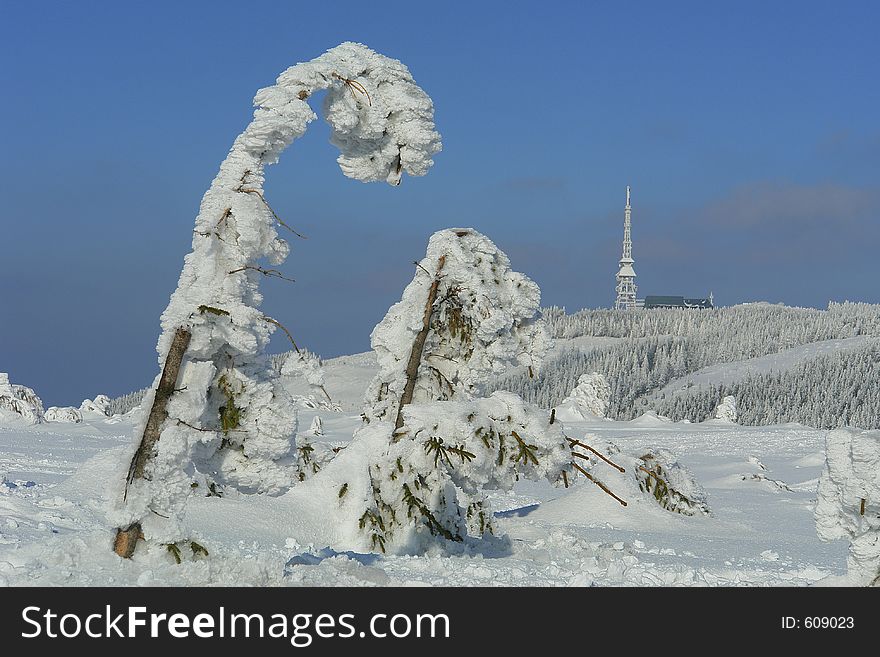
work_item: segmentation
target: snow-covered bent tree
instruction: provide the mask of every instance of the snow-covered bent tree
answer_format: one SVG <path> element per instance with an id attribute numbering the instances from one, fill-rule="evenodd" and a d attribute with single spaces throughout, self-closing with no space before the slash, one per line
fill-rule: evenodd
<path id="1" fill-rule="evenodd" d="M 317 117 L 306 101 L 317 91 L 326 89 L 323 112 L 331 127 L 331 141 L 342 151 L 337 161 L 346 176 L 363 181 L 385 181 L 397 186 L 404 172 L 417 176 L 426 174 L 441 146 L 433 121 L 433 104 L 403 64 L 355 43 L 343 43 L 310 62 L 295 65 L 281 74 L 275 84 L 256 93 L 254 119 L 235 142 L 203 199 L 196 219 L 191 253 L 187 255 L 177 288 L 161 318 L 162 330 L 157 349 L 162 370 L 143 405 L 142 438 L 126 478 L 124 502 L 118 510 L 115 551 L 122 556 L 131 556 L 140 537 L 170 544 L 183 538 L 181 517 L 197 471 L 210 480 L 254 492 L 279 492 L 296 480 L 296 459 L 292 454 L 297 421 L 295 408 L 262 354 L 277 323 L 259 310 L 261 277 L 282 275 L 275 267 L 284 261 L 290 248 L 276 230 L 287 226 L 270 207 L 263 193 L 264 170 Z"/>
<path id="2" fill-rule="evenodd" d="M 545 478 L 560 483 L 569 467 L 570 451 L 560 423 L 552 423 L 549 414 L 511 393 L 497 392 L 487 399 L 478 399 L 489 376 L 511 366 L 538 367 L 551 340 L 539 312 L 540 290 L 528 277 L 511 270 L 508 258 L 486 237 L 471 229 L 450 229 L 437 232 L 429 241 L 426 257 L 417 266 L 415 277 L 370 336 L 380 369 L 365 395 L 365 425 L 355 433 L 355 440 L 369 446 L 363 489 L 344 483 L 339 497 L 359 506 L 355 515 L 367 547 L 378 551 L 417 552 L 438 538 L 455 541 L 492 531 L 492 515 L 482 491 L 486 488 L 510 489 L 518 478 Z"/>

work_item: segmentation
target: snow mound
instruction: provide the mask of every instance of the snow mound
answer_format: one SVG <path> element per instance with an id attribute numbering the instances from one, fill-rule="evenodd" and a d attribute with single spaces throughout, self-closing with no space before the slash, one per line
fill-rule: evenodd
<path id="1" fill-rule="evenodd" d="M 851 543 L 847 562 L 849 579 L 853 585 L 877 585 L 880 581 L 880 432 L 844 428 L 830 431 L 826 439 L 826 464 L 819 481 L 817 506 L 815 512 L 818 535 L 824 540 L 849 539 Z"/>
<path id="2" fill-rule="evenodd" d="M 7 373 L 0 373 L 0 419 L 25 422 L 29 424 L 38 424 L 43 420 L 44 412 L 42 401 L 31 388 L 21 385 L 11 384 Z"/>
<path id="3" fill-rule="evenodd" d="M 603 374 L 596 372 L 581 375 L 577 385 L 556 409 L 557 417 L 562 421 L 580 421 L 593 418 L 604 418 L 608 408 L 611 394 L 611 388 Z"/>
<path id="4" fill-rule="evenodd" d="M 672 421 L 669 417 L 662 416 L 653 411 L 647 411 L 647 412 L 632 420 L 628 423 L 634 426 L 649 427 L 664 426 L 672 423 Z"/>
<path id="5" fill-rule="evenodd" d="M 83 416 L 81 411 L 73 407 L 60 407 L 52 406 L 45 411 L 44 420 L 47 422 L 80 423 L 83 421 Z"/>

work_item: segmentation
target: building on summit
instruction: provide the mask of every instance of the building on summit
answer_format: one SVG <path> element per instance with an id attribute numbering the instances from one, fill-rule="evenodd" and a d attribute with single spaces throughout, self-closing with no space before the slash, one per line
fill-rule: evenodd
<path id="1" fill-rule="evenodd" d="M 667 296 L 649 295 L 645 297 L 643 307 L 648 309 L 653 308 L 690 308 L 701 309 L 714 308 L 714 298 L 711 292 L 707 298 L 686 298 L 679 296 Z"/>
<path id="2" fill-rule="evenodd" d="M 632 209 L 631 204 L 631 188 L 626 186 L 626 203 L 624 215 L 624 232 L 622 256 L 619 262 L 619 269 L 616 275 L 616 298 L 614 308 L 618 310 L 630 310 L 640 308 L 680 308 L 701 309 L 714 308 L 714 298 L 711 292 L 707 298 L 687 298 L 680 296 L 647 296 L 643 299 L 637 299 L 636 273 L 633 266 L 631 228 Z"/>

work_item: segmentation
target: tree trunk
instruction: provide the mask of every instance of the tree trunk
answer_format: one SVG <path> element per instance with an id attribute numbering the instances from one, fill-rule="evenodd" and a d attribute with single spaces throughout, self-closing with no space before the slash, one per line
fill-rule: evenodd
<path id="1" fill-rule="evenodd" d="M 404 406 L 412 402 L 414 391 L 425 343 L 430 329 L 430 324 L 433 312 L 433 306 L 437 296 L 441 272 L 445 264 L 446 255 L 439 258 L 434 280 L 429 290 L 423 318 L 423 326 L 414 340 L 407 366 L 405 371 L 406 375 L 406 382 L 404 391 L 401 397 L 394 430 L 400 429 L 404 424 L 403 411 Z"/>
<path id="2" fill-rule="evenodd" d="M 191 339 L 191 331 L 182 327 L 177 329 L 168 352 L 140 444 L 131 462 L 125 488 L 125 497 L 133 480 L 143 478 L 145 467 L 153 456 L 155 446 L 160 437 L 162 426 L 168 417 L 167 404 L 175 390 L 182 361 Z M 129 558 L 133 555 L 138 540 L 143 537 L 140 522 L 135 522 L 127 527 L 118 529 L 113 549 L 120 557 Z"/>

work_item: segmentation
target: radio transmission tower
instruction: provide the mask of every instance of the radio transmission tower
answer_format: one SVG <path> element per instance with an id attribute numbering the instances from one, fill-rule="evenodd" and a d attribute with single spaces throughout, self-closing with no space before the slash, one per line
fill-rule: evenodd
<path id="1" fill-rule="evenodd" d="M 616 277 L 616 294 L 615 309 L 622 310 L 629 310 L 637 307 L 637 287 L 635 283 L 636 274 L 633 267 L 634 261 L 632 257 L 630 188 L 626 186 L 626 202 L 624 218 L 624 232 L 622 257 L 619 262 L 620 267 Z"/>

